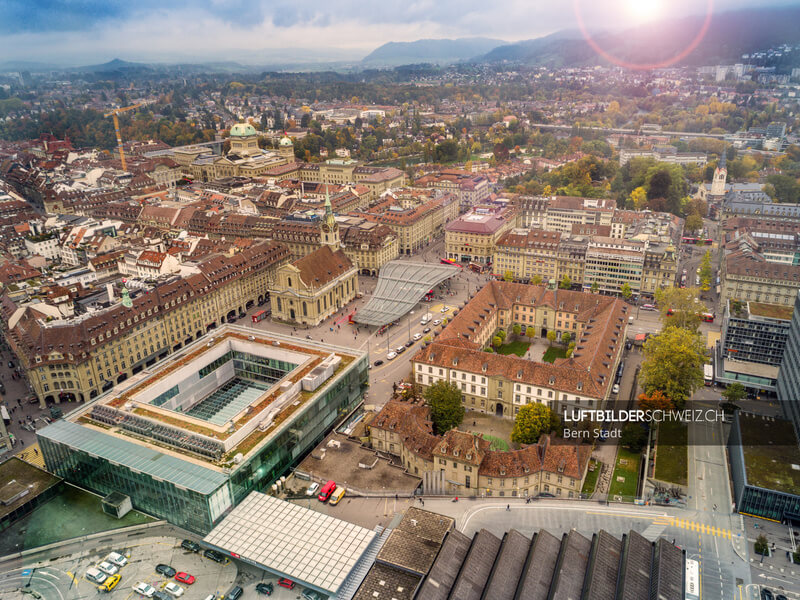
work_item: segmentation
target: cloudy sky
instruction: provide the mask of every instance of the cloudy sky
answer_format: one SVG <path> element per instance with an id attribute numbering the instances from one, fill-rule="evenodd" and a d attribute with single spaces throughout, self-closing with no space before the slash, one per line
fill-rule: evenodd
<path id="1" fill-rule="evenodd" d="M 709 6 L 715 12 L 761 5 L 795 4 L 799 0 L 705 0 L 647 0 L 447 0 L 165 0 L 0 0 L 0 61 L 23 60 L 71 64 L 99 63 L 118 57 L 126 60 L 179 61 L 236 60 L 253 65 L 274 60 L 287 61 L 295 54 L 300 59 L 316 54 L 336 60 L 356 60 L 387 41 L 411 41 L 422 38 L 489 37 L 512 41 L 534 38 L 562 29 L 576 27 L 575 9 L 581 12 L 585 22 L 597 28 L 629 26 L 638 22 L 672 16 L 703 13 Z"/>

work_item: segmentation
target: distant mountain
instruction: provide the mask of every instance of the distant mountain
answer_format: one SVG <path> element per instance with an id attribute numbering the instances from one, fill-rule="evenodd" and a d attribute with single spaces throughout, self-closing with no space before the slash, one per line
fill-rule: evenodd
<path id="1" fill-rule="evenodd" d="M 361 62 L 372 66 L 393 66 L 418 63 L 436 63 L 441 64 L 452 63 L 472 58 L 486 53 L 498 46 L 507 43 L 501 40 L 485 38 L 459 38 L 457 39 L 424 39 L 411 42 L 389 42 L 376 49 L 364 58 Z"/>
<path id="2" fill-rule="evenodd" d="M 151 69 L 152 67 L 146 63 L 131 62 L 115 58 L 113 60 L 100 64 L 75 67 L 69 70 L 80 72 L 85 72 L 90 73 L 103 72 L 126 71 L 146 69 Z"/>
<path id="3" fill-rule="evenodd" d="M 800 43 L 800 6 L 752 8 L 713 15 L 708 31 L 695 49 L 679 64 L 690 65 L 714 64 L 718 62 L 742 62 L 741 55 L 787 43 Z M 638 63 L 657 62 L 673 56 L 688 46 L 701 29 L 704 17 L 699 15 L 666 21 L 653 22 L 633 29 L 615 32 L 594 33 L 593 38 L 597 44 L 611 55 L 626 61 Z M 605 60 L 597 55 L 578 31 L 558 33 L 545 37 L 497 47 L 475 60 L 479 62 L 517 62 L 530 65 L 541 65 L 554 67 L 605 64 Z"/>

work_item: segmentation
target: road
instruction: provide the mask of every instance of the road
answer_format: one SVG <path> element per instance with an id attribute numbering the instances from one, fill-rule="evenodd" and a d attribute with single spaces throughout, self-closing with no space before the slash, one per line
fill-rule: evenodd
<path id="1" fill-rule="evenodd" d="M 727 134 L 717 134 L 690 132 L 666 131 L 651 131 L 638 129 L 622 128 L 610 128 L 591 126 L 581 126 L 580 129 L 609 133 L 637 134 L 646 135 L 665 135 L 681 137 L 696 137 L 724 139 Z M 550 129 L 571 131 L 578 126 L 537 123 L 534 123 L 529 126 L 544 129 Z"/>

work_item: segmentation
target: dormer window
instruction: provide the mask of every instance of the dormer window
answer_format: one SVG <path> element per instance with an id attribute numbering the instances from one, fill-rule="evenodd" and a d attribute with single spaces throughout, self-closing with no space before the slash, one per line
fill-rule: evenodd
<path id="1" fill-rule="evenodd" d="M 549 379 L 550 386 L 555 384 L 555 377 L 553 376 L 552 375 Z"/>

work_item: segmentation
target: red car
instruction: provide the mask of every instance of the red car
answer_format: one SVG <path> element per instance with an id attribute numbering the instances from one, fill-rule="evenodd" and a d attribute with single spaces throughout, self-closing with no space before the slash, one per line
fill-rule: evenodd
<path id="1" fill-rule="evenodd" d="M 190 585 L 194 583 L 196 578 L 192 575 L 185 572 L 178 572 L 174 577 L 175 580 L 182 583 Z"/>
<path id="2" fill-rule="evenodd" d="M 296 583 L 291 580 L 286 578 L 282 578 L 278 579 L 278 585 L 286 588 L 290 590 L 294 588 L 295 584 Z"/>
<path id="3" fill-rule="evenodd" d="M 326 502 L 335 491 L 336 485 L 335 481 L 329 480 L 324 485 L 320 491 L 318 498 L 319 502 Z"/>

